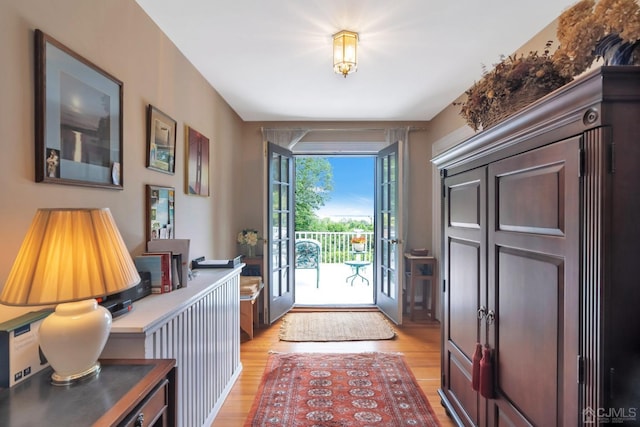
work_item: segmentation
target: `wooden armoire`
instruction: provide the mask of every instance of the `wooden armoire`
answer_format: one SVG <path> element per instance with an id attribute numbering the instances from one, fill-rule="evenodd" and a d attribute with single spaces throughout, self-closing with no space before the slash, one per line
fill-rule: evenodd
<path id="1" fill-rule="evenodd" d="M 576 426 L 622 422 L 622 426 L 640 424 L 640 67 L 618 66 L 598 69 L 549 94 L 518 113 L 433 158 L 442 178 L 442 374 L 440 395 L 449 415 L 461 426 Z M 474 352 L 478 343 L 488 350 L 482 381 L 491 391 L 482 393 L 472 387 Z"/>

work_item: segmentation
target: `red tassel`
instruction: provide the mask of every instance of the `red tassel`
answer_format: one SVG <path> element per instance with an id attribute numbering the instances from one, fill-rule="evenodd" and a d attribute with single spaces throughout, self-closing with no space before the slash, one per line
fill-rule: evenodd
<path id="1" fill-rule="evenodd" d="M 480 382 L 480 363 L 482 356 L 482 346 L 479 342 L 476 345 L 475 351 L 473 355 L 472 362 L 472 389 L 479 392 Z"/>
<path id="2" fill-rule="evenodd" d="M 482 358 L 480 362 L 480 366 L 479 391 L 482 396 L 488 399 L 494 398 L 493 375 L 493 367 L 491 357 L 491 349 L 486 345 L 483 350 Z"/>

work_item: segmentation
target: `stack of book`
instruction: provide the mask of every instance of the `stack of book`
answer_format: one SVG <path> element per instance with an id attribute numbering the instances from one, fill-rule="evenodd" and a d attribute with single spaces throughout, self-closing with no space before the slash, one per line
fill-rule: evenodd
<path id="1" fill-rule="evenodd" d="M 240 276 L 240 293 L 241 297 L 250 297 L 254 295 L 259 291 L 262 280 L 261 277 Z"/>
<path id="2" fill-rule="evenodd" d="M 135 257 L 134 261 L 139 272 L 145 271 L 150 273 L 151 277 L 151 292 L 155 294 L 167 293 L 180 287 L 183 279 L 181 266 L 182 262 L 182 258 L 181 254 L 176 254 L 169 251 L 159 251 L 155 252 L 146 252 Z"/>
<path id="3" fill-rule="evenodd" d="M 174 258 L 178 255 L 181 257 L 178 263 L 179 285 L 176 287 L 187 287 L 187 284 L 189 276 L 189 268 L 188 264 L 189 260 L 189 255 L 190 239 L 179 239 L 175 238 L 173 239 L 161 239 L 151 240 L 147 242 L 147 252 L 171 252 Z"/>

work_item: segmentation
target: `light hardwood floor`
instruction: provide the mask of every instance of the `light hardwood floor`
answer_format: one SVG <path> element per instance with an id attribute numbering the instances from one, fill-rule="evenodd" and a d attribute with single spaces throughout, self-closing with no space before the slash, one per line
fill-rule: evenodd
<path id="1" fill-rule="evenodd" d="M 402 326 L 394 326 L 398 336 L 394 340 L 315 343 L 311 342 L 299 343 L 279 341 L 278 336 L 280 321 L 270 326 L 255 330 L 254 340 L 247 340 L 244 334 L 241 346 L 241 360 L 244 368 L 211 427 L 242 427 L 250 410 L 264 370 L 269 351 L 288 352 L 365 352 L 374 351 L 403 353 L 413 373 L 428 399 L 442 426 L 446 427 L 455 425 L 445 412 L 437 392 L 440 382 L 440 325 L 436 323 L 410 322 L 407 318 Z"/>

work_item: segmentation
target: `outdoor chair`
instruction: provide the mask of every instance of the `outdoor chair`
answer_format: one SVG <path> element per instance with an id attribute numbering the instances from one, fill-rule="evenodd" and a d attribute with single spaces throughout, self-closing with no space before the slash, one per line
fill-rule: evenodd
<path id="1" fill-rule="evenodd" d="M 319 277 L 321 258 L 321 245 L 317 240 L 309 239 L 299 239 L 295 241 L 295 269 L 316 269 L 316 287 L 319 288 Z"/>

